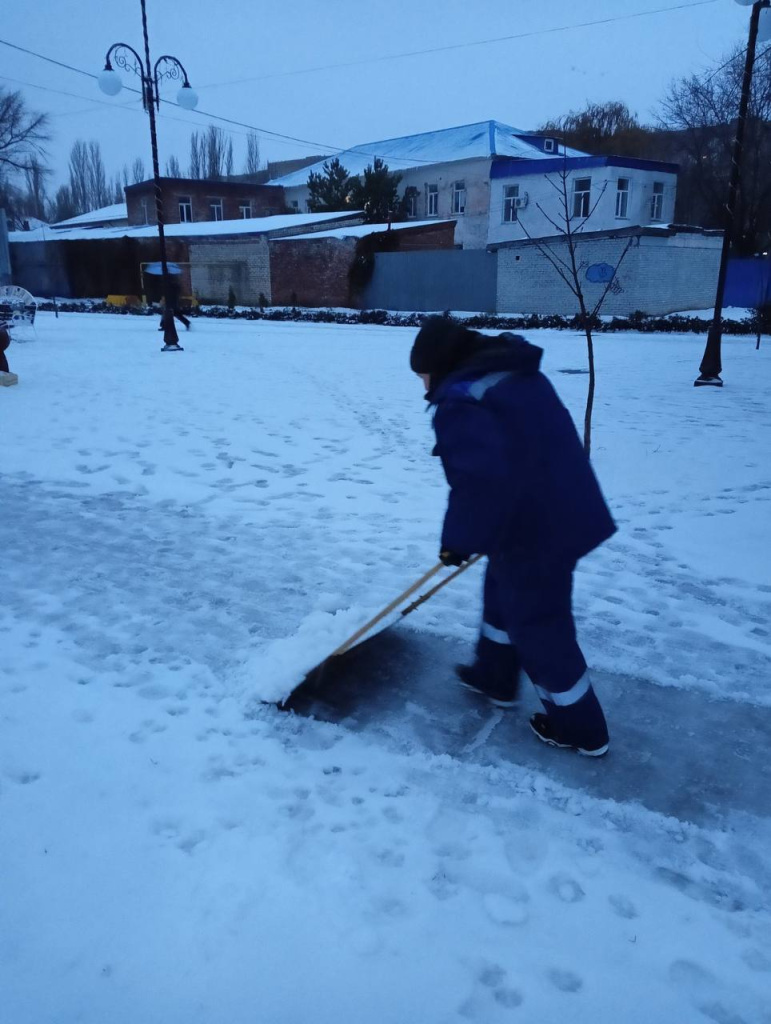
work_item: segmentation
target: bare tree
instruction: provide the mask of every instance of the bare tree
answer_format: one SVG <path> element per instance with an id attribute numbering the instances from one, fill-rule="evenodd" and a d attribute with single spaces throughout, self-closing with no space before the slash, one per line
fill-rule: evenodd
<path id="1" fill-rule="evenodd" d="M 662 102 L 658 119 L 661 128 L 660 145 L 666 149 L 661 155 L 680 164 L 677 219 L 718 229 L 724 225 L 724 206 L 732 159 L 732 150 L 746 50 L 739 46 L 715 69 L 674 81 Z M 756 57 L 744 143 L 744 155 L 736 210 L 734 239 L 738 250 L 749 254 L 766 247 L 771 239 L 771 175 L 767 172 L 771 159 L 771 46 Z"/>
<path id="2" fill-rule="evenodd" d="M 203 158 L 201 141 L 197 131 L 192 131 L 190 139 L 190 156 L 189 177 L 193 179 L 200 179 L 204 176 L 203 169 Z"/>
<path id="3" fill-rule="evenodd" d="M 24 220 L 23 207 L 24 197 L 20 188 L 11 180 L 9 175 L 3 172 L 3 168 L 0 164 L 0 210 L 4 210 L 6 214 L 9 228 L 14 229 L 22 229 Z"/>
<path id="4" fill-rule="evenodd" d="M 112 194 L 108 187 L 106 173 L 99 142 L 91 139 L 88 146 L 88 201 L 87 210 L 98 209 L 110 204 Z"/>
<path id="5" fill-rule="evenodd" d="M 79 139 L 72 146 L 69 159 L 69 194 L 77 215 L 86 212 L 89 208 L 88 204 L 89 198 L 89 156 L 87 143 Z"/>
<path id="6" fill-rule="evenodd" d="M 68 185 L 62 185 L 57 190 L 53 200 L 49 208 L 49 219 L 51 223 L 55 223 L 72 218 L 80 212 L 77 207 L 73 198 L 71 187 Z"/>
<path id="7" fill-rule="evenodd" d="M 144 181 L 147 177 L 144 162 L 141 157 L 137 157 L 133 162 L 131 168 L 131 178 L 133 185 Z"/>
<path id="8" fill-rule="evenodd" d="M 219 127 L 210 125 L 201 139 L 202 154 L 203 176 L 208 179 L 220 179 L 227 173 L 228 162 L 232 171 L 232 140 L 228 139 L 224 131 Z"/>
<path id="9" fill-rule="evenodd" d="M 244 166 L 244 173 L 248 175 L 256 175 L 261 170 L 259 136 L 254 133 L 250 133 L 247 137 L 247 148 Z"/>
<path id="10" fill-rule="evenodd" d="M 650 130 L 641 125 L 636 116 L 622 101 L 610 101 L 603 103 L 588 103 L 582 111 L 571 111 L 566 115 L 548 122 L 539 129 L 539 134 L 551 134 L 562 138 L 568 146 L 596 155 L 606 154 L 644 157 L 649 147 Z"/>
<path id="11" fill-rule="evenodd" d="M 584 419 L 584 448 L 588 456 L 591 452 L 592 419 L 596 382 L 593 336 L 592 329 L 603 305 L 616 280 L 616 275 L 628 252 L 636 240 L 636 236 L 620 237 L 622 243 L 620 253 L 603 283 L 604 287 L 594 303 L 588 303 L 582 277 L 587 265 L 578 258 L 579 245 L 587 243 L 581 239 L 582 233 L 596 210 L 607 188 L 607 181 L 602 184 L 595 199 L 579 210 L 571 209 L 571 194 L 569 189 L 570 169 L 565 155 L 560 171 L 553 175 L 547 175 L 546 179 L 554 190 L 556 198 L 556 210 L 547 210 L 541 202 L 534 204 L 557 232 L 555 238 L 534 238 L 521 220 L 517 221 L 521 229 L 569 288 L 577 302 L 579 323 L 586 337 L 589 374 L 589 384 Z"/>
<path id="12" fill-rule="evenodd" d="M 50 137 L 48 129 L 48 117 L 44 114 L 37 114 L 27 109 L 23 96 L 19 91 L 13 91 L 0 87 L 0 164 L 7 172 L 24 171 L 30 168 L 44 153 L 46 144 Z"/>
<path id="13" fill-rule="evenodd" d="M 167 161 L 165 171 L 167 177 L 174 178 L 180 178 L 184 177 L 178 158 L 173 154 Z"/>
<path id="14" fill-rule="evenodd" d="M 24 175 L 26 184 L 26 192 L 23 202 L 24 215 L 31 217 L 41 220 L 45 220 L 47 204 L 46 181 L 51 172 L 34 156 L 29 167 L 25 169 Z"/>
<path id="15" fill-rule="evenodd" d="M 77 140 L 72 146 L 69 162 L 69 194 L 67 198 L 72 202 L 78 214 L 103 207 L 114 201 L 115 189 L 108 182 L 99 142 L 95 140 L 88 142 Z"/>

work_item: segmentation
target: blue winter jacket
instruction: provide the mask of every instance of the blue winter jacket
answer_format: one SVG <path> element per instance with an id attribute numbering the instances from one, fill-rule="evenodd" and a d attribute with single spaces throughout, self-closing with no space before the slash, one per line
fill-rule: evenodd
<path id="1" fill-rule="evenodd" d="M 442 547 L 467 556 L 479 552 L 490 555 L 510 553 L 522 556 L 579 559 L 612 535 L 616 528 L 571 418 L 548 379 L 538 370 L 542 350 L 509 333 L 490 340 L 492 345 L 439 382 L 426 397 L 435 406 L 434 425 L 437 441 L 435 453 L 440 456 L 450 489 L 441 542 Z"/>

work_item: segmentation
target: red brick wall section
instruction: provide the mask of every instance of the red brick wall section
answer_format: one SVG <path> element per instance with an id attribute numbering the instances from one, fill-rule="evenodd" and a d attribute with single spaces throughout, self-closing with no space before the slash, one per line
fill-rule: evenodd
<path id="1" fill-rule="evenodd" d="M 413 251 L 421 249 L 453 249 L 455 222 L 410 228 L 401 224 L 399 230 L 358 239 L 350 238 L 291 239 L 270 241 L 271 302 L 275 305 L 281 305 L 349 307 L 353 305 L 349 272 L 357 253 L 366 247 L 370 251 Z"/>
<path id="2" fill-rule="evenodd" d="M 222 200 L 224 220 L 241 219 L 239 207 L 242 202 L 249 201 L 251 205 L 251 216 L 256 217 L 279 215 L 287 210 L 282 186 L 270 186 L 242 183 L 192 180 L 176 180 L 164 179 L 162 183 L 165 223 L 180 223 L 179 197 L 190 197 L 194 222 L 210 221 L 215 219 L 210 205 L 213 198 Z M 129 226 L 145 224 L 144 199 L 150 224 L 155 222 L 155 195 L 152 180 L 125 189 Z"/>
<path id="3" fill-rule="evenodd" d="M 345 307 L 350 305 L 348 273 L 356 251 L 356 239 L 328 239 L 272 240 L 270 246 L 271 301 L 275 305 L 294 305 L 314 307 L 322 306 Z"/>

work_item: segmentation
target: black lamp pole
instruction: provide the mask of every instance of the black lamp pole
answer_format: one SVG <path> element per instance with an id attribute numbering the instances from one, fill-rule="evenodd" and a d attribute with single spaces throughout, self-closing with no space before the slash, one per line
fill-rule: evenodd
<path id="1" fill-rule="evenodd" d="M 120 83 L 112 65 L 111 59 L 120 68 L 134 72 L 141 79 L 143 105 L 149 116 L 156 212 L 163 290 L 165 306 L 162 320 L 164 333 L 164 343 L 162 351 L 182 351 L 174 322 L 173 307 L 168 268 L 163 197 L 160 175 L 156 122 L 156 110 L 160 105 L 159 84 L 165 78 L 183 80 L 179 98 L 180 104 L 191 110 L 198 100 L 190 86 L 186 70 L 178 59 L 169 55 L 163 55 L 152 65 L 150 55 L 146 8 L 146 0 L 140 0 L 142 16 L 144 47 L 144 61 L 132 47 L 124 43 L 113 44 L 107 51 L 104 71 L 99 81 L 103 90 L 114 96 L 120 88 Z M 188 102 L 181 102 L 186 95 Z"/>
<path id="2" fill-rule="evenodd" d="M 706 345 L 701 364 L 699 377 L 694 381 L 694 387 L 708 386 L 723 387 L 723 382 L 720 375 L 722 369 L 721 360 L 722 316 L 727 269 L 731 246 L 740 178 L 746 120 L 749 104 L 758 32 L 760 13 L 762 8 L 771 6 L 771 0 L 756 0 L 752 7 L 749 35 L 742 85 L 741 97 L 732 152 L 732 162 L 725 211 L 723 240 L 717 285 L 713 320 L 708 333 Z"/>

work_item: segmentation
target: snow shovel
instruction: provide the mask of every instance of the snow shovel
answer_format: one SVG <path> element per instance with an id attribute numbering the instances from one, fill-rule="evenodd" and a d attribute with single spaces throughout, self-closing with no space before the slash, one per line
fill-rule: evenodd
<path id="1" fill-rule="evenodd" d="M 360 628 L 318 665 L 310 671 L 296 689 L 311 684 L 319 685 L 324 671 L 332 660 L 342 655 L 355 646 L 379 623 L 423 586 L 443 568 L 445 563 L 439 562 L 419 579 Z M 403 618 L 428 600 L 449 583 L 484 556 L 476 554 L 433 587 L 414 601 L 400 613 Z"/>

